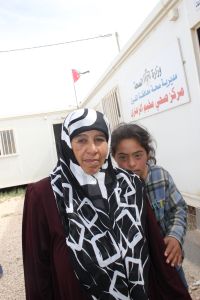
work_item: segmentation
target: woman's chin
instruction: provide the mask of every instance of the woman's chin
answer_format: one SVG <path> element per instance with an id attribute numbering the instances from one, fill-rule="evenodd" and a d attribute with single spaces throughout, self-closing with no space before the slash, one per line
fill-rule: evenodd
<path id="1" fill-rule="evenodd" d="M 89 167 L 84 169 L 84 172 L 88 174 L 89 175 L 94 175 L 99 172 L 100 168 L 99 166 L 97 167 L 96 167 L 92 166 L 94 167 Z"/>

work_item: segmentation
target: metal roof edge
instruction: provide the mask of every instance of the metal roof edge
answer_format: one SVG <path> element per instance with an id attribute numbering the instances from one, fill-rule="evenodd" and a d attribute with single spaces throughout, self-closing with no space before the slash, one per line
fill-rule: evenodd
<path id="1" fill-rule="evenodd" d="M 13 115 L 7 116 L 0 116 L 0 121 L 3 120 L 15 119 L 26 118 L 34 117 L 39 116 L 43 117 L 53 115 L 65 113 L 66 116 L 71 110 L 72 112 L 72 109 L 66 109 L 64 110 L 60 110 L 41 112 L 39 114 L 39 112 L 23 114 L 20 114 L 12 116 Z"/>

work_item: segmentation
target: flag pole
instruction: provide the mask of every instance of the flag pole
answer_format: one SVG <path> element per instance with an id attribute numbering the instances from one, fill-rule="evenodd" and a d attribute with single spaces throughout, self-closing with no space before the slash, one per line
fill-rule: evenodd
<path id="1" fill-rule="evenodd" d="M 119 37 L 118 32 L 115 32 L 115 37 L 117 45 L 118 51 L 119 53 L 120 51 Z"/>
<path id="2" fill-rule="evenodd" d="M 73 80 L 74 93 L 76 102 L 77 110 L 79 108 L 77 96 L 76 91 L 75 84 Z"/>

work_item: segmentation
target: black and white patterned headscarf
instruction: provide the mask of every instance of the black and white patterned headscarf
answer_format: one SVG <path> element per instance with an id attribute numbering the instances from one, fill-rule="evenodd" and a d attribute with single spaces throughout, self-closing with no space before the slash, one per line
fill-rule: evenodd
<path id="1" fill-rule="evenodd" d="M 145 214 L 143 195 L 143 187 L 138 177 L 120 169 L 113 168 L 109 153 L 99 172 L 93 175 L 89 175 L 85 173 L 78 163 L 72 150 L 71 141 L 76 135 L 85 131 L 94 130 L 99 130 L 105 133 L 109 146 L 110 142 L 110 134 L 108 121 L 102 113 L 89 109 L 80 109 L 69 114 L 65 120 L 62 128 L 61 141 L 61 152 L 57 166 L 51 175 L 51 183 L 66 233 L 66 243 L 70 249 L 70 253 L 75 273 L 81 283 L 88 292 L 89 297 L 94 300 L 97 299 L 115 300 L 148 299 L 147 295 L 148 257 L 148 250 L 144 232 Z"/>

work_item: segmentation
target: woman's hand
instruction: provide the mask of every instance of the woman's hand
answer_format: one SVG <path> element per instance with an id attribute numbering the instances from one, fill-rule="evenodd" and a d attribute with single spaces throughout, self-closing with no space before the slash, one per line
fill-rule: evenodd
<path id="1" fill-rule="evenodd" d="M 171 264 L 172 267 L 179 266 L 181 265 L 182 261 L 182 250 L 179 241 L 175 238 L 170 236 L 166 236 L 164 239 L 164 242 L 166 246 L 166 251 L 165 249 L 164 255 L 167 257 L 166 262 L 166 263 Z"/>

